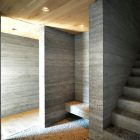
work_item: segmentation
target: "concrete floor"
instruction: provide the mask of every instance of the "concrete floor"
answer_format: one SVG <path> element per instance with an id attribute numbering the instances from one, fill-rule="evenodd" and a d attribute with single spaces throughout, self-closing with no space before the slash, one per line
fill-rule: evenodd
<path id="1" fill-rule="evenodd" d="M 2 118 L 2 138 L 3 140 L 8 139 L 12 139 L 34 140 L 32 139 L 37 140 L 88 140 L 88 121 L 84 119 L 82 119 L 78 117 L 73 116 L 64 120 L 61 121 L 55 125 L 47 128 L 42 128 L 39 124 L 39 116 L 38 109 L 30 111 L 21 113 L 4 118 Z"/>
<path id="2" fill-rule="evenodd" d="M 30 128 L 35 125 L 38 125 L 39 123 L 39 110 L 37 109 L 33 109 L 35 110 L 32 110 L 16 114 L 6 117 L 2 118 L 1 121 L 1 125 L 2 139 L 6 139 L 8 137 L 24 130 Z"/>

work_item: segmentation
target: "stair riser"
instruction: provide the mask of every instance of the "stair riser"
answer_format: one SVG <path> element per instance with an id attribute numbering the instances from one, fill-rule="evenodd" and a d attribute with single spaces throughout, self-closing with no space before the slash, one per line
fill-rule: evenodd
<path id="1" fill-rule="evenodd" d="M 131 88 L 125 87 L 123 92 L 123 96 L 124 95 L 127 97 L 129 97 L 133 99 L 140 99 L 140 89 L 136 88 L 138 89 L 134 88 Z"/>
<path id="2" fill-rule="evenodd" d="M 136 61 L 135 66 L 136 67 L 140 68 L 140 61 Z"/>
<path id="3" fill-rule="evenodd" d="M 140 87 L 140 77 L 132 77 L 134 78 L 130 78 L 128 82 L 128 86 L 135 87 Z"/>
<path id="4" fill-rule="evenodd" d="M 140 114 L 140 103 L 138 102 L 128 101 L 130 100 L 119 99 L 117 105 L 117 107 L 126 111 L 128 111 L 136 114 Z"/>
<path id="5" fill-rule="evenodd" d="M 140 60 L 140 55 L 138 55 L 137 58 L 137 60 Z"/>
<path id="6" fill-rule="evenodd" d="M 133 69 L 132 71 L 132 75 L 136 76 L 140 76 L 140 69 Z"/>
<path id="7" fill-rule="evenodd" d="M 140 130 L 139 132 L 140 128 L 140 121 L 129 118 L 125 116 L 119 114 L 113 113 L 112 116 L 112 122 L 115 126 L 120 127 L 124 129 L 125 129 L 129 130 L 138 134 L 140 134 Z"/>
<path id="8" fill-rule="evenodd" d="M 112 134 L 113 133 L 105 132 L 104 133 L 104 139 L 102 140 L 126 140 L 124 139 Z"/>
<path id="9" fill-rule="evenodd" d="M 102 140 L 140 140 L 140 135 L 133 132 L 119 127 L 111 126 L 111 127 L 106 129 L 105 131 L 104 129 L 104 139 Z"/>

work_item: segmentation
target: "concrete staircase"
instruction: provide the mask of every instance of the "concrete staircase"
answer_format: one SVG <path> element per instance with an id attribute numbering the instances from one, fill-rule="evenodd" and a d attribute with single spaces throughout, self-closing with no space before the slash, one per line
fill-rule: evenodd
<path id="1" fill-rule="evenodd" d="M 112 114 L 112 124 L 113 126 L 109 128 L 104 131 L 104 140 L 140 140 L 140 53 L 132 70 L 132 73 L 128 81 L 128 83 L 126 87 L 124 87 L 123 93 L 122 97 L 120 97 L 117 104 L 117 108 Z"/>

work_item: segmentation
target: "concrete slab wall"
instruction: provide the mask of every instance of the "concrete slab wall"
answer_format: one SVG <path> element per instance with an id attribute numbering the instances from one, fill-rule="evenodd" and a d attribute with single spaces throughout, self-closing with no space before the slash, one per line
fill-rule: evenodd
<path id="1" fill-rule="evenodd" d="M 1 35 L 1 112 L 2 117 L 31 109 L 36 108 L 39 106 L 39 56 L 39 47 L 38 40 L 31 39 L 17 36 L 3 33 Z"/>
<path id="2" fill-rule="evenodd" d="M 89 103 L 89 32 L 85 32 L 87 33 L 82 33 L 75 35 L 75 100 L 77 100 L 85 103 Z"/>
<path id="3" fill-rule="evenodd" d="M 110 124 L 111 120 L 111 113 L 112 111 L 115 107 L 118 100 L 118 97 L 121 95 L 123 91 L 123 87 L 125 86 L 133 66 L 135 62 L 136 56 L 136 49 L 140 44 L 139 38 L 137 32 L 136 27 L 134 23 L 136 22 L 134 18 L 133 8 L 135 7 L 132 0 L 123 1 L 119 0 L 116 1 L 112 0 L 104 0 L 103 9 L 103 35 L 104 63 L 104 92 L 103 90 L 104 98 L 104 127 L 106 127 Z"/>
<path id="4" fill-rule="evenodd" d="M 66 117 L 67 113 L 65 110 L 65 103 L 69 101 L 74 100 L 74 55 L 74 36 L 56 29 L 48 27 L 43 27 L 40 39 L 40 79 L 40 80 L 45 82 L 40 84 L 40 98 L 43 99 L 43 103 L 40 104 L 41 116 L 45 116 L 42 119 L 44 124 L 42 125 L 47 126 L 56 122 Z M 42 70 L 43 67 L 44 73 Z M 43 98 L 41 97 L 44 96 Z"/>
<path id="5" fill-rule="evenodd" d="M 90 68 L 89 70 L 90 74 L 90 82 L 89 80 L 90 85 L 89 90 L 90 88 L 90 96 L 89 94 L 90 100 L 90 139 L 92 140 L 96 139 L 97 140 L 103 139 L 103 129 L 111 124 L 111 112 L 115 109 L 118 98 L 122 93 L 123 88 L 126 83 L 132 67 L 135 61 L 136 55 L 136 48 L 140 45 L 138 37 L 134 23 L 136 22 L 132 15 L 134 14 L 132 9 L 133 5 L 132 0 L 125 1 L 117 0 L 116 1 L 112 0 L 98 0 L 95 4 L 90 6 L 90 41 L 89 39 L 90 45 L 89 53 L 90 58 L 89 62 Z"/>
<path id="6" fill-rule="evenodd" d="M 89 108 L 89 134 L 90 140 L 97 140 L 101 138 L 102 138 L 103 126 L 103 1 L 101 0 L 97 0 L 97 1 L 95 4 L 91 5 L 89 13 L 90 16 L 89 21 L 90 22 L 89 26 Z"/>

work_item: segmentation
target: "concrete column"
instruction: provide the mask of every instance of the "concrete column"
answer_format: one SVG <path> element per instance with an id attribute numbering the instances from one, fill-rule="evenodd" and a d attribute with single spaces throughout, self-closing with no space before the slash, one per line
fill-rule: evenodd
<path id="1" fill-rule="evenodd" d="M 90 140 L 97 140 L 102 138 L 103 128 L 103 0 L 98 0 L 95 4 L 91 5 L 89 13 L 90 17 L 89 40 L 89 103 L 90 107 L 89 116 L 89 134 Z"/>
<path id="2" fill-rule="evenodd" d="M 67 112 L 65 110 L 65 103 L 69 101 L 74 100 L 74 35 L 69 34 L 50 27 L 42 27 L 42 30 L 40 38 L 40 47 L 39 45 L 40 52 L 40 69 L 40 100 L 40 114 L 43 126 L 47 126 L 65 118 L 67 116 Z"/>

